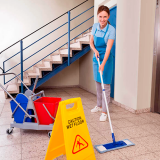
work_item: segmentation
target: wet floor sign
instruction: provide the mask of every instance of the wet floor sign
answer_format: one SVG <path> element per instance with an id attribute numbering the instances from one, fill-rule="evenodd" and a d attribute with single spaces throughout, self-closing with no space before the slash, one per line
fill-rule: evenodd
<path id="1" fill-rule="evenodd" d="M 95 156 L 87 125 L 83 109 L 82 103 L 80 98 L 75 98 L 64 101 L 60 101 L 59 105 L 56 118 L 54 124 L 51 137 L 46 155 L 45 160 L 52 160 L 57 157 L 63 154 L 64 156 L 66 153 L 67 160 L 96 160 Z M 74 105 L 72 108 L 66 109 L 66 105 L 74 103 Z"/>

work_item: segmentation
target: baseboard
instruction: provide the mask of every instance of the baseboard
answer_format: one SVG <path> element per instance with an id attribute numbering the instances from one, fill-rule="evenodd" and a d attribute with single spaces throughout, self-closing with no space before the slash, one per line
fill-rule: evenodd
<path id="1" fill-rule="evenodd" d="M 146 113 L 150 112 L 150 108 L 148 108 L 136 110 L 133 109 L 118 102 L 117 102 L 112 98 L 111 102 L 116 105 L 123 108 L 128 111 L 136 114 L 145 113 Z"/>
<path id="2" fill-rule="evenodd" d="M 44 86 L 36 88 L 38 89 L 47 89 L 60 88 L 72 88 L 79 87 L 80 89 L 79 85 L 69 85 L 65 86 L 66 85 L 62 86 Z"/>
<path id="3" fill-rule="evenodd" d="M 95 95 L 96 95 L 96 94 L 84 87 L 80 85 L 79 84 L 79 88 L 86 90 L 86 91 Z"/>

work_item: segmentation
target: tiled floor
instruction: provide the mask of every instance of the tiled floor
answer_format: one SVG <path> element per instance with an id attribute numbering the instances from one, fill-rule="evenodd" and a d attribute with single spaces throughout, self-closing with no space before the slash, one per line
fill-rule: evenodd
<path id="1" fill-rule="evenodd" d="M 95 150 L 96 159 L 99 160 L 160 160 L 160 115 L 155 113 L 145 113 L 137 115 L 131 113 L 111 103 L 109 107 L 113 126 L 114 133 L 115 131 L 116 140 L 128 139 L 137 145 L 101 154 L 100 154 Z M 9 126 L 10 122 L 12 121 L 11 116 L 10 103 L 9 105 L 10 99 L 5 100 L 4 97 L 3 92 L 0 92 L 0 156 L 0 160 L 44 160 L 45 155 L 48 145 L 49 139 L 47 135 L 47 131 L 35 131 L 31 130 L 29 131 L 15 128 L 13 134 L 9 135 L 6 134 L 6 130 Z M 100 113 L 91 113 L 90 111 L 96 104 L 96 96 L 79 88 L 63 88 L 59 89 L 45 89 L 45 95 L 49 97 L 60 97 L 64 100 L 71 98 L 77 97 L 81 97 L 86 118 L 91 138 L 93 145 L 97 144 L 108 143 L 112 141 L 108 122 L 99 122 Z M 61 156 L 55 159 L 58 160 L 64 160 L 67 158 L 65 156 Z"/>

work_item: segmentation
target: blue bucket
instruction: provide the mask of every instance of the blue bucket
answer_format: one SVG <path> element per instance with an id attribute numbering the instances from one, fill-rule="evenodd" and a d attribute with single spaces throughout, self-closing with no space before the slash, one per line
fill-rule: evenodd
<path id="1" fill-rule="evenodd" d="M 28 98 L 23 94 L 21 93 L 17 95 L 15 99 L 17 102 L 18 103 L 22 106 L 22 108 L 26 111 L 27 106 L 28 102 Z M 18 107 L 13 116 L 14 117 L 14 121 L 17 123 L 23 123 L 24 118 L 25 114 L 23 110 L 19 107 Z M 17 105 L 12 99 L 10 102 L 12 113 L 13 113 L 15 109 L 17 106 Z"/>

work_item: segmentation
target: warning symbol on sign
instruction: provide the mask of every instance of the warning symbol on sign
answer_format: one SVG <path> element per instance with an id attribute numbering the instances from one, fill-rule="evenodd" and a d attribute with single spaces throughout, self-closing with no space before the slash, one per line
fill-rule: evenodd
<path id="1" fill-rule="evenodd" d="M 73 147 L 72 153 L 75 154 L 84 149 L 88 147 L 88 143 L 79 135 L 77 135 L 75 139 L 75 141 Z"/>

